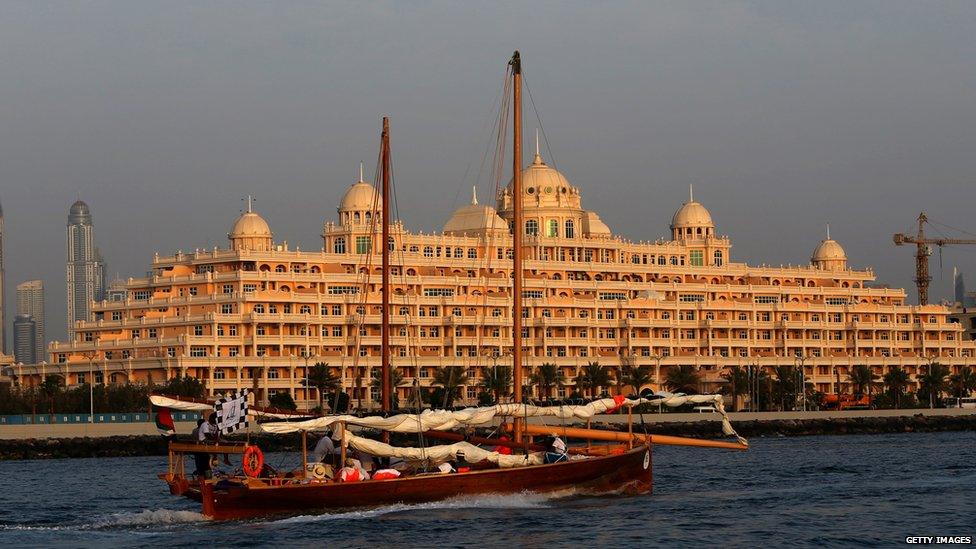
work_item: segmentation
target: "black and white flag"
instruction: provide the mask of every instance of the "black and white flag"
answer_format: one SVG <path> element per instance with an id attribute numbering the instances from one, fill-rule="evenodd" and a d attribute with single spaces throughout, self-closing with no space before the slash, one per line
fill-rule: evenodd
<path id="1" fill-rule="evenodd" d="M 248 427 L 247 408 L 248 410 L 247 400 L 248 390 L 245 389 L 240 392 L 233 395 L 219 399 L 214 403 L 214 409 L 217 415 L 217 427 L 221 434 L 229 434 Z"/>

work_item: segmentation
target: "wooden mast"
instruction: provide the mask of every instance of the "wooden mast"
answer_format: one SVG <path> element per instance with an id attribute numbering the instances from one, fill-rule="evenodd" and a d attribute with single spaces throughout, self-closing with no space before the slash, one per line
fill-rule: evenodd
<path id="1" fill-rule="evenodd" d="M 523 229 L 522 178 L 522 110 L 521 85 L 521 65 L 519 52 L 515 50 L 510 62 L 512 68 L 513 84 L 513 181 L 512 186 L 513 214 L 513 386 L 514 401 L 522 404 L 522 295 L 523 273 L 522 269 L 523 255 L 522 239 Z M 515 417 L 513 424 L 514 440 L 521 441 L 523 436 L 523 425 L 521 418 Z"/>
<path id="2" fill-rule="evenodd" d="M 388 412 L 391 408 L 391 383 L 389 338 L 390 324 L 390 208 L 390 154 L 389 131 L 389 118 L 384 116 L 381 143 L 382 213 L 381 217 L 382 227 L 382 298 L 381 315 L 382 319 L 381 336 L 381 373 L 382 379 L 381 388 L 382 412 Z M 384 437 L 389 437 L 387 432 Z"/>

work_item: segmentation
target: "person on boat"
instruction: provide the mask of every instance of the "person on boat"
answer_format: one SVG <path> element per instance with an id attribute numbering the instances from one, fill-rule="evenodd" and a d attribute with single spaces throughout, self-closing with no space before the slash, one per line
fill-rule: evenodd
<path id="1" fill-rule="evenodd" d="M 370 473 L 378 469 L 375 456 L 366 452 L 359 450 L 354 450 L 353 455 L 364 471 Z"/>
<path id="2" fill-rule="evenodd" d="M 193 472 L 193 476 L 206 476 L 210 469 L 209 460 L 209 454 L 205 453 L 197 452 L 193 454 L 195 469 Z M 192 430 L 191 435 L 193 441 L 198 443 L 202 442 L 201 432 L 206 424 L 204 418 L 198 419 L 196 428 Z"/>
<path id="3" fill-rule="evenodd" d="M 555 433 L 553 433 L 547 438 L 546 450 L 544 458 L 544 463 L 557 463 L 568 459 L 566 443 Z"/>
<path id="4" fill-rule="evenodd" d="M 339 454 L 332 438 L 333 432 L 330 430 L 325 432 L 325 434 L 317 443 L 313 451 L 313 463 L 327 463 L 332 464 L 335 456 Z"/>
<path id="5" fill-rule="evenodd" d="M 389 468 L 377 470 L 372 476 L 373 480 L 386 480 L 398 478 L 400 477 L 402 473 L 395 469 Z"/>
<path id="6" fill-rule="evenodd" d="M 512 455 L 512 448 L 508 446 L 502 445 L 498 445 L 493 448 L 493 451 L 499 454 L 508 455 Z M 509 442 L 509 438 L 505 435 L 499 437 L 500 442 L 501 441 Z"/>
<path id="7" fill-rule="evenodd" d="M 341 482 L 353 482 L 365 480 L 369 480 L 370 476 L 357 459 L 347 457 L 344 468 L 340 469 L 338 477 Z"/>
<path id="8" fill-rule="evenodd" d="M 207 423 L 202 427 L 200 429 L 200 433 L 197 440 L 201 443 L 210 442 L 214 444 L 219 444 L 221 432 L 217 424 L 217 416 L 216 412 L 212 412 L 208 417 Z M 223 463 L 226 465 L 231 465 L 228 454 L 224 453 L 223 456 Z"/>

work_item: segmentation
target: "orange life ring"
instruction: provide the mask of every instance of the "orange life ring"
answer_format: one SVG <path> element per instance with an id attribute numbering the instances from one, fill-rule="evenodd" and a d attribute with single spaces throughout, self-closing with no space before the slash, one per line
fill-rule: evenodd
<path id="1" fill-rule="evenodd" d="M 243 469 L 246 476 L 253 478 L 257 478 L 260 474 L 264 465 L 264 459 L 263 452 L 256 446 L 248 446 L 243 453 Z"/>

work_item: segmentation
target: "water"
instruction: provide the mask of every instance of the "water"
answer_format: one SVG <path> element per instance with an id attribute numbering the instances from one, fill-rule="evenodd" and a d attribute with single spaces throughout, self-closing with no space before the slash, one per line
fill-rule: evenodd
<path id="1" fill-rule="evenodd" d="M 527 494 L 467 497 L 423 505 L 395 505 L 376 509 L 323 515 L 221 523 L 203 519 L 193 501 L 170 496 L 155 474 L 165 469 L 165 457 L 0 462 L 4 487 L 0 492 L 0 543 L 9 546 L 210 546 L 463 547 L 523 546 L 528 547 L 663 545 L 757 546 L 900 545 L 908 535 L 976 535 L 976 432 L 755 439 L 749 452 L 670 447 L 654 448 L 654 494 L 640 497 L 556 497 Z"/>

